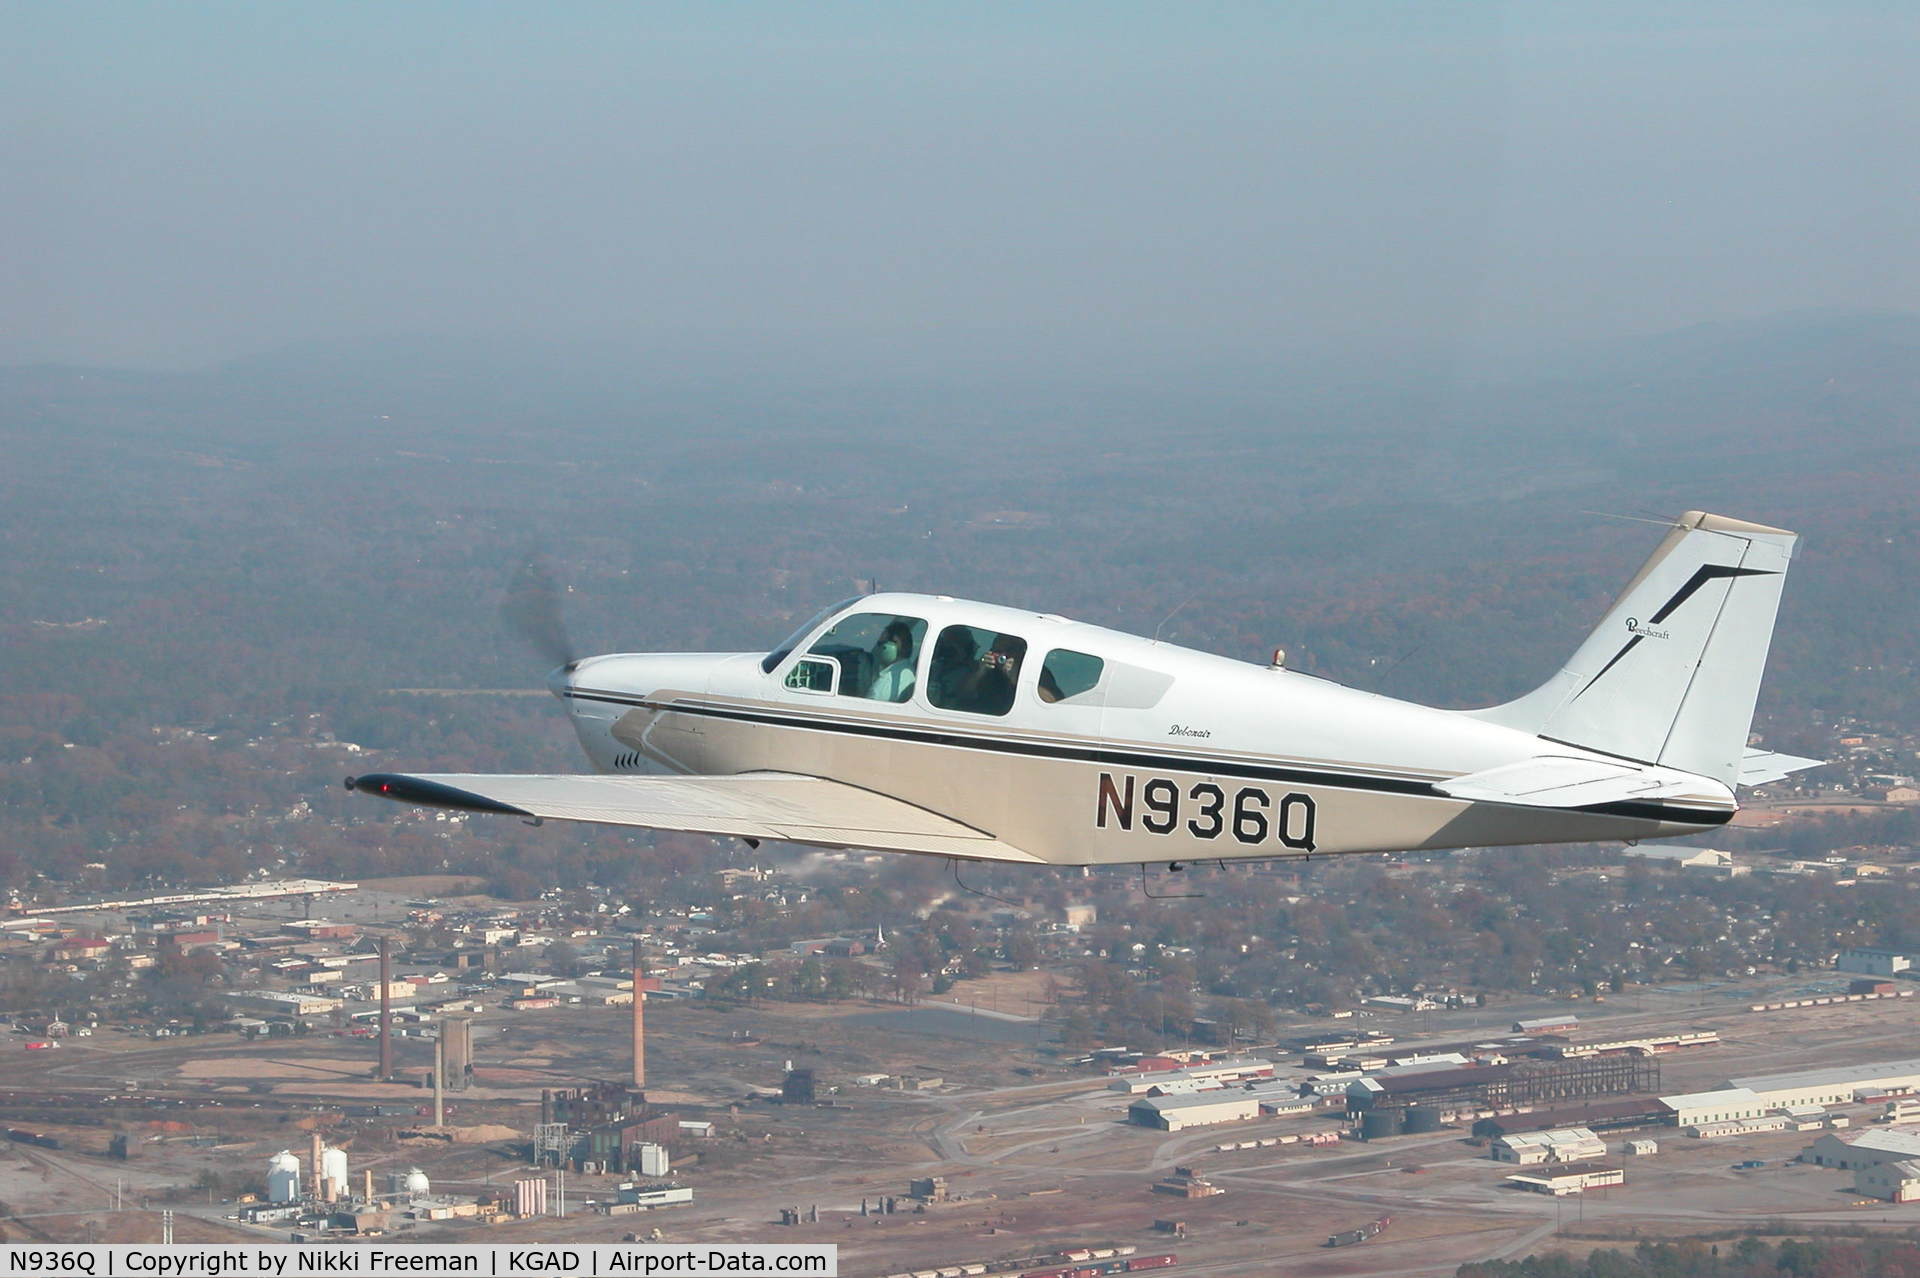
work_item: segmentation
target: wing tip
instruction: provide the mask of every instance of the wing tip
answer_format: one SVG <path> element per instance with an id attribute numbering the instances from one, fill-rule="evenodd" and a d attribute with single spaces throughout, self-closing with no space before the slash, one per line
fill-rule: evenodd
<path id="1" fill-rule="evenodd" d="M 530 817 L 534 814 L 525 809 L 443 783 L 404 774 L 377 773 L 345 778 L 345 788 L 356 793 L 363 792 L 405 803 L 467 811 Z"/>

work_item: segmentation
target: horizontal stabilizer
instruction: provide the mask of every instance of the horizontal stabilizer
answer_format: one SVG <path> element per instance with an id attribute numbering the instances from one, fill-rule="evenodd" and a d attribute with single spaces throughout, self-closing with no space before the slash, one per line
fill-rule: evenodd
<path id="1" fill-rule="evenodd" d="M 1711 806 L 1730 806 L 1730 795 L 1711 780 L 1670 769 L 1608 760 L 1562 756 L 1543 756 L 1433 783 L 1436 789 L 1452 797 L 1478 802 L 1495 802 L 1538 807 L 1571 809 L 1627 801 L 1683 801 Z"/>
<path id="2" fill-rule="evenodd" d="M 1741 763 L 1737 784 L 1744 787 L 1757 786 L 1780 780 L 1795 772 L 1824 765 L 1825 761 L 1752 748 L 1745 750 Z"/>
<path id="3" fill-rule="evenodd" d="M 828 847 L 910 852 L 1019 863 L 1040 863 L 1040 859 L 974 828 L 897 799 L 830 780 L 782 773 L 761 772 L 722 776 L 602 776 L 598 775 L 374 774 L 348 780 L 348 788 L 408 803 L 459 810 L 632 826 L 753 839 L 770 839 Z"/>

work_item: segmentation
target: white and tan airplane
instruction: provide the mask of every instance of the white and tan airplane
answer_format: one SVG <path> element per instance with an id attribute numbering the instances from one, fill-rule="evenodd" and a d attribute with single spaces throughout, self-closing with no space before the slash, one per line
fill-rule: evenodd
<path id="1" fill-rule="evenodd" d="M 347 779 L 348 789 L 434 807 L 1000 862 L 1075 865 L 1265 858 L 1677 836 L 1722 826 L 1736 810 L 1735 788 L 1778 779 L 1818 761 L 1747 749 L 1749 729 L 1795 533 L 1693 511 L 1681 517 L 1568 664 L 1532 694 L 1490 709 L 1457 712 L 1398 701 L 1281 668 L 1237 661 L 1048 615 L 934 595 L 875 593 L 829 607 L 768 653 L 603 655 L 564 663 L 550 678 L 598 775 L 377 774 Z"/>

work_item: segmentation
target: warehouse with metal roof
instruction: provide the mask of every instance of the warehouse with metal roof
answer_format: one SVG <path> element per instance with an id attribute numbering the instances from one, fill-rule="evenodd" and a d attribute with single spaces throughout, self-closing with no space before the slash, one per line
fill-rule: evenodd
<path id="1" fill-rule="evenodd" d="M 1843 1104 L 1853 1102 L 1860 1093 L 1902 1093 L 1920 1089 L 1920 1058 L 1851 1065 L 1730 1079 L 1729 1087 L 1745 1088 L 1765 1096 L 1772 1104 L 1782 1106 Z"/>
<path id="2" fill-rule="evenodd" d="M 1241 1121 L 1258 1117 L 1260 1113 L 1260 1098 L 1254 1094 L 1238 1090 L 1217 1090 L 1208 1093 L 1151 1097 L 1134 1101 L 1129 1107 L 1129 1120 L 1138 1125 L 1171 1132 L 1193 1127 Z"/>
<path id="3" fill-rule="evenodd" d="M 1849 1141 L 1833 1133 L 1823 1135 L 1800 1154 L 1801 1161 L 1844 1170 L 1854 1170 L 1889 1163 L 1920 1158 L 1920 1133 L 1885 1130 L 1863 1132 Z"/>

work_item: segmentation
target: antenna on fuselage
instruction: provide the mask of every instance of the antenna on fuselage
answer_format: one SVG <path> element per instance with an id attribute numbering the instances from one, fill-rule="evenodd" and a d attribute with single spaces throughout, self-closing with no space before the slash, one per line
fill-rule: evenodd
<path id="1" fill-rule="evenodd" d="M 1172 610 L 1161 620 L 1154 633 L 1153 642 L 1157 643 L 1161 641 L 1161 635 L 1165 627 L 1183 610 L 1190 604 L 1196 600 L 1203 591 L 1196 591 Z"/>
<path id="2" fill-rule="evenodd" d="M 953 876 L 957 886 L 965 891 L 978 896 L 1012 906 L 1018 906 L 1020 903 L 973 887 L 965 883 L 960 874 L 960 858 L 949 858 Z"/>
<path id="3" fill-rule="evenodd" d="M 1157 893 L 1151 890 L 1148 877 L 1147 863 L 1141 861 L 1139 865 L 1143 895 L 1149 900 L 1203 899 L 1207 894 L 1200 892 L 1178 893 Z M 1184 865 L 1179 862 L 1169 862 L 1169 870 L 1176 873 L 1184 870 Z"/>

